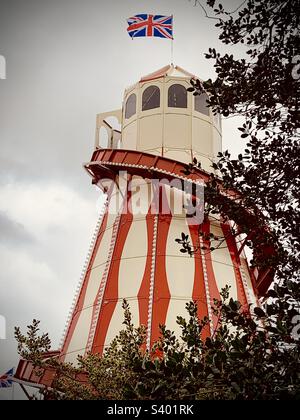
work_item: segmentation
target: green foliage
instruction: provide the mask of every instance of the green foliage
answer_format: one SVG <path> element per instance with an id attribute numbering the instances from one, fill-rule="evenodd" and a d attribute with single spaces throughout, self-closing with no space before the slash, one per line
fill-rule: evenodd
<path id="1" fill-rule="evenodd" d="M 20 355 L 31 361 L 41 369 L 50 367 L 56 369 L 57 375 L 51 390 L 45 390 L 44 394 L 49 398 L 78 400 L 91 399 L 151 399 L 176 399 L 180 400 L 199 399 L 243 399 L 247 400 L 300 399 L 300 325 L 295 325 L 295 314 L 300 309 L 293 302 L 300 301 L 300 289 L 298 283 L 292 283 L 282 289 L 272 289 L 269 300 L 264 309 L 254 308 L 251 315 L 242 311 L 240 303 L 229 297 L 229 288 L 222 290 L 222 301 L 215 301 L 214 310 L 218 324 L 214 326 L 214 334 L 206 338 L 202 335 L 209 324 L 209 319 L 198 320 L 197 306 L 193 301 L 186 305 L 188 320 L 178 316 L 177 322 L 181 329 L 181 337 L 176 337 L 173 332 L 161 325 L 161 338 L 148 353 L 145 349 L 145 328 L 134 328 L 127 302 L 123 304 L 125 313 L 124 328 L 106 350 L 102 356 L 91 354 L 84 358 L 79 357 L 76 367 L 53 358 L 41 361 L 45 346 L 45 336 L 38 337 L 37 323 L 30 327 L 28 336 L 24 336 L 16 328 L 16 337 L 19 344 L 26 343 L 26 352 L 19 346 Z M 47 337 L 46 341 L 48 349 L 49 341 Z M 34 336 L 31 328 L 35 329 Z"/>
<path id="2" fill-rule="evenodd" d="M 18 352 L 21 356 L 23 358 L 27 360 L 29 357 L 34 360 L 36 365 L 38 366 L 42 363 L 42 359 L 41 355 L 48 352 L 51 347 L 51 341 L 48 334 L 39 335 L 39 321 L 33 320 L 32 324 L 28 328 L 27 335 L 22 334 L 19 327 L 15 327 L 15 337 L 18 343 Z"/>

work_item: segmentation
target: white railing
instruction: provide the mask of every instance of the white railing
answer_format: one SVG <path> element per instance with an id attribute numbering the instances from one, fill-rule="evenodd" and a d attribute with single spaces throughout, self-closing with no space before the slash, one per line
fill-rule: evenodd
<path id="1" fill-rule="evenodd" d="M 110 117 L 115 117 L 120 125 L 121 124 L 122 116 L 122 110 L 121 109 L 102 113 L 97 115 L 96 125 L 95 142 L 95 149 L 101 148 L 100 139 L 100 131 L 102 127 L 106 130 L 108 137 L 108 143 L 107 148 L 118 148 L 119 143 L 121 140 L 121 131 L 117 129 L 112 127 L 106 120 Z"/>

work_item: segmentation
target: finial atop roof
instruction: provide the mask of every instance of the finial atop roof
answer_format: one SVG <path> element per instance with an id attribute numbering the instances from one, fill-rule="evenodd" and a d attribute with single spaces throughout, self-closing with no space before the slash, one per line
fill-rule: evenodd
<path id="1" fill-rule="evenodd" d="M 144 82 L 157 79 L 160 78 L 170 76 L 182 77 L 195 78 L 196 76 L 189 72 L 178 66 L 174 66 L 174 64 L 172 63 L 152 73 L 145 76 L 140 79 L 140 82 Z"/>

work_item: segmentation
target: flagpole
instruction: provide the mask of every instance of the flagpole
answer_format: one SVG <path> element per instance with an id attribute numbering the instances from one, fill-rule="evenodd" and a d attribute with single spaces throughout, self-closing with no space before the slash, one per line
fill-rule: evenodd
<path id="1" fill-rule="evenodd" d="M 173 66 L 174 62 L 173 64 L 174 60 L 174 39 L 173 32 L 174 34 L 173 19 L 173 14 L 172 17 L 172 33 L 171 48 L 171 63 Z"/>

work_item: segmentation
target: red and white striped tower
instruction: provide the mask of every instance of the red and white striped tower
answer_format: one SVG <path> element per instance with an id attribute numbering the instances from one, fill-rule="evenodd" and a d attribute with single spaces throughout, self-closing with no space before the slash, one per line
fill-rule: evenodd
<path id="1" fill-rule="evenodd" d="M 61 351 L 62 358 L 69 362 L 75 362 L 78 355 L 83 355 L 90 351 L 100 354 L 122 328 L 123 317 L 122 302 L 125 297 L 129 301 L 134 323 L 147 326 L 147 344 L 148 348 L 159 338 L 159 324 L 163 324 L 179 334 L 176 316 L 187 316 L 185 304 L 192 300 L 198 302 L 199 317 L 209 316 L 211 323 L 204 335 L 210 335 L 217 324 L 211 312 L 213 299 L 220 297 L 220 291 L 226 284 L 230 285 L 231 295 L 245 305 L 255 303 L 258 295 L 264 292 L 270 280 L 266 272 L 254 272 L 249 269 L 243 247 L 231 233 L 231 224 L 220 219 L 203 220 L 187 216 L 180 202 L 188 197 L 184 185 L 203 185 L 208 179 L 212 164 L 221 148 L 221 119 L 206 107 L 206 94 L 195 97 L 187 92 L 192 75 L 177 66 L 170 65 L 144 78 L 125 91 L 123 109 L 97 115 L 96 144 L 92 159 L 85 167 L 95 183 L 107 194 L 107 201 L 97 227 L 84 272 L 65 333 Z M 183 233 L 188 236 L 197 250 L 193 256 L 180 252 L 180 246 L 175 240 Z M 210 252 L 209 247 L 214 245 L 214 240 L 209 241 L 199 235 L 199 228 L 203 233 L 226 238 L 221 247 Z M 203 167 L 191 174 L 184 173 L 187 166 L 195 157 Z M 121 131 L 115 129 L 106 121 L 110 115 L 116 117 L 121 125 Z M 100 135 L 103 130 L 107 131 L 108 144 L 101 148 Z"/>

